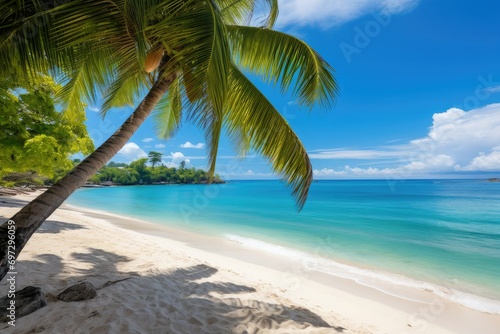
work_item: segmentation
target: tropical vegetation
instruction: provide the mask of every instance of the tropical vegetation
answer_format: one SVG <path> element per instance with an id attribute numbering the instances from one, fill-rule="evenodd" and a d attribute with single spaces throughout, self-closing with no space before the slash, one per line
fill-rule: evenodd
<path id="1" fill-rule="evenodd" d="M 148 157 L 150 162 L 150 164 L 151 162 L 153 169 L 156 164 L 161 163 L 161 160 L 162 154 L 159 152 L 152 151 L 148 153 Z"/>
<path id="2" fill-rule="evenodd" d="M 141 158 L 128 164 L 124 163 L 117 163 L 111 162 L 99 170 L 96 174 L 89 178 L 89 184 L 94 185 L 108 185 L 112 184 L 117 185 L 132 185 L 155 184 L 195 184 L 208 183 L 210 178 L 207 172 L 201 169 L 197 169 L 193 167 L 189 168 L 185 167 L 185 161 L 181 162 L 179 167 L 168 167 L 163 164 L 156 166 L 147 166 L 148 158 Z M 222 180 L 216 173 L 213 178 L 213 183 L 222 183 Z"/>
<path id="3" fill-rule="evenodd" d="M 27 184 L 40 184 L 54 182 L 74 167 L 70 158 L 75 153 L 90 154 L 94 148 L 85 126 L 85 112 L 82 107 L 71 110 L 62 108 L 55 92 L 62 88 L 51 77 L 42 75 L 34 76 L 29 83 L 22 77 L 7 75 L 0 78 L 0 186 L 13 186 Z"/>
<path id="4" fill-rule="evenodd" d="M 72 0 L 50 1 L 28 0 L 4 0 L 0 5 L 0 75 L 7 72 L 24 73 L 28 79 L 39 73 L 50 73 L 63 84 L 60 96 L 70 110 L 82 105 L 82 100 L 96 103 L 102 98 L 102 108 L 104 115 L 110 108 L 136 104 L 136 109 L 114 134 L 63 178 L 11 218 L 16 222 L 16 257 L 46 218 L 120 150 L 154 109 L 158 135 L 163 138 L 172 137 L 183 121 L 193 123 L 205 133 L 208 150 L 208 173 L 210 177 L 214 174 L 220 136 L 224 129 L 241 157 L 251 151 L 266 157 L 274 170 L 290 187 L 300 209 L 304 205 L 312 179 L 312 169 L 306 150 L 288 123 L 245 74 L 255 74 L 264 81 L 280 88 L 283 93 L 289 92 L 297 105 L 309 110 L 316 105 L 328 109 L 335 98 L 337 88 L 332 69 L 318 53 L 300 39 L 272 29 L 278 14 L 278 0 Z M 7 273 L 7 227 L 5 223 L 0 228 L 0 279 Z M 255 12 L 263 15 L 258 27 L 247 24 L 256 21 Z"/>

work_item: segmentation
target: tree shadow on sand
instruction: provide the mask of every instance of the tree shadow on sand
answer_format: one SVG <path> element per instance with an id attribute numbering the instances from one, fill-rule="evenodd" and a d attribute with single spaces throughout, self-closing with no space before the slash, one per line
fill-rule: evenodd
<path id="1" fill-rule="evenodd" d="M 46 220 L 42 225 L 36 232 L 37 233 L 47 234 L 45 233 L 55 234 L 60 233 L 64 231 L 70 230 L 87 229 L 87 228 L 82 225 L 78 224 L 62 222 L 58 221 L 50 220 Z"/>
<path id="2" fill-rule="evenodd" d="M 98 290 L 97 298 L 88 301 L 68 303 L 64 305 L 75 309 L 71 316 L 74 329 L 66 321 L 59 325 L 56 321 L 50 331 L 56 333 L 70 330 L 74 332 L 115 332 L 118 327 L 121 332 L 134 333 L 257 333 L 262 332 L 291 333 L 342 333 L 346 329 L 329 324 L 318 315 L 304 308 L 260 301 L 253 287 L 218 281 L 214 282 L 212 277 L 219 270 L 205 264 L 190 266 L 166 272 L 156 271 L 149 266 L 147 271 L 142 271 L 139 264 L 137 271 L 118 271 L 120 264 L 132 261 L 129 258 L 99 249 L 89 248 L 89 252 L 81 253 L 73 253 L 74 263 L 64 265 L 58 256 L 50 254 L 40 255 L 41 261 L 26 261 L 19 264 L 19 272 L 40 266 L 50 266 L 58 269 L 60 273 L 51 273 L 46 282 L 36 282 L 50 296 L 55 296 L 69 286 L 82 281 L 90 281 Z M 48 317 L 57 318 L 58 307 L 49 307 L 55 303 L 65 303 L 54 298 L 49 298 L 49 306 L 18 320 L 17 332 L 22 333 L 44 331 L 43 325 L 35 325 Z M 69 266 L 81 275 L 64 276 Z M 101 326 L 95 327 L 95 318 L 100 318 Z M 9 328 L 0 324 L 0 332 Z M 134 324 L 141 324 L 141 328 L 135 329 Z M 147 317 L 150 321 L 144 322 Z"/>
<path id="3" fill-rule="evenodd" d="M 15 208 L 20 208 L 24 206 L 28 203 L 28 201 L 15 198 L 0 196 L 0 208 L 3 207 L 12 208 L 17 207 Z"/>
<path id="4" fill-rule="evenodd" d="M 46 220 L 42 225 L 35 233 L 54 233 L 52 234 L 60 233 L 63 231 L 69 230 L 86 229 L 83 225 L 63 222 L 52 220 Z M 28 201 L 16 199 L 17 198 L 0 197 L 0 208 L 4 207 L 9 208 L 18 208 L 20 209 L 28 203 Z M 0 225 L 12 217 L 6 217 L 3 213 L 0 217 Z"/>
<path id="5" fill-rule="evenodd" d="M 82 225 L 78 224 L 62 222 L 53 220 L 46 220 L 42 225 L 35 233 L 44 234 L 56 234 L 65 231 L 69 230 L 88 229 Z M 3 216 L 0 216 L 0 226 L 9 219 Z"/>

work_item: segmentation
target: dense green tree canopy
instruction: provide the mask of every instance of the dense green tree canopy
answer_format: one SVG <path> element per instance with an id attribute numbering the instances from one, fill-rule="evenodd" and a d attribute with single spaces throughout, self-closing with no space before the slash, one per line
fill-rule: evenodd
<path id="1" fill-rule="evenodd" d="M 93 143 L 89 137 L 84 123 L 85 119 L 85 113 L 82 107 L 69 110 L 61 110 L 61 106 L 55 96 L 57 91 L 60 87 L 48 76 L 40 75 L 35 77 L 29 85 L 21 79 L 13 76 L 0 78 L 0 142 L 0 177 L 12 172 L 35 172 L 42 176 L 53 178 L 56 172 L 67 171 L 73 167 L 70 156 L 79 152 L 87 154 L 93 150 Z"/>
<path id="2" fill-rule="evenodd" d="M 205 171 L 201 169 L 189 168 L 185 168 L 186 164 L 185 161 L 181 161 L 180 168 L 171 167 L 167 167 L 163 165 L 147 167 L 148 158 L 142 158 L 132 162 L 128 165 L 124 163 L 119 163 L 111 162 L 106 166 L 100 169 L 97 174 L 90 178 L 90 183 L 95 184 L 111 183 L 121 185 L 151 184 L 156 183 L 181 184 L 193 184 L 208 183 L 209 179 L 209 174 Z M 213 182 L 218 183 L 223 182 L 219 176 L 215 174 Z"/>

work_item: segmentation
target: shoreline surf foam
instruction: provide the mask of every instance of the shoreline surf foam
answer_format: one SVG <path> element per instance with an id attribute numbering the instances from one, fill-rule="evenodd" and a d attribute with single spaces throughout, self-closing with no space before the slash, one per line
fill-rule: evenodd
<path id="1" fill-rule="evenodd" d="M 321 256 L 308 253 L 283 246 L 273 244 L 263 241 L 232 234 L 224 234 L 225 238 L 244 247 L 255 249 L 281 256 L 300 262 L 301 266 L 306 270 L 321 272 L 327 274 L 352 280 L 359 284 L 366 286 L 396 297 L 417 302 L 426 302 L 417 298 L 412 294 L 405 293 L 400 289 L 410 289 L 429 292 L 447 301 L 456 303 L 481 312 L 493 314 L 500 314 L 500 301 L 495 300 L 458 290 L 451 287 L 446 287 L 433 283 L 421 281 L 397 274 L 377 270 L 360 268 L 355 266 L 338 262 Z"/>

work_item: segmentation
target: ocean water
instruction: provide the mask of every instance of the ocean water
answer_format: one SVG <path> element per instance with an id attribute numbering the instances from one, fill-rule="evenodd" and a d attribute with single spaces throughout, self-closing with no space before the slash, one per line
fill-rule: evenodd
<path id="1" fill-rule="evenodd" d="M 482 311 L 500 314 L 500 183 L 492 183 L 481 180 L 397 180 L 313 181 L 308 200 L 303 210 L 299 214 L 287 188 L 279 181 L 234 181 L 221 185 L 163 185 L 91 188 L 80 189 L 71 196 L 67 203 L 130 216 L 157 223 L 223 237 L 237 243 L 297 259 L 308 269 L 353 279 L 392 294 L 400 286 L 432 291 L 440 296 Z"/>

